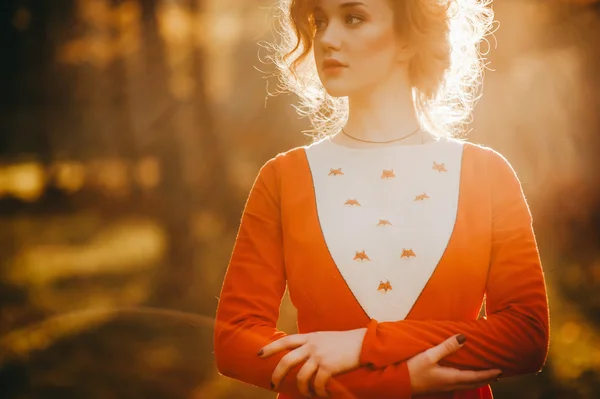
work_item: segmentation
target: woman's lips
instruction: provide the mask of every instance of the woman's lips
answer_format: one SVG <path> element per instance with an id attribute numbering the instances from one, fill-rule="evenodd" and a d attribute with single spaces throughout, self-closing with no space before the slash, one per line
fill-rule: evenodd
<path id="1" fill-rule="evenodd" d="M 345 68 L 346 68 L 346 65 L 345 65 L 339 61 L 334 59 L 325 59 L 323 63 L 323 71 L 328 73 L 339 72 Z"/>

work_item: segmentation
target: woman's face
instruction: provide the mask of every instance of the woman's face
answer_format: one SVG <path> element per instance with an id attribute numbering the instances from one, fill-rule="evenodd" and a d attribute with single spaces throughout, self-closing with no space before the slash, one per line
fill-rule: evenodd
<path id="1" fill-rule="evenodd" d="M 334 97 L 348 96 L 372 91 L 375 86 L 385 84 L 396 69 L 405 67 L 399 60 L 400 42 L 394 30 L 394 16 L 389 0 L 318 0 L 314 13 L 316 32 L 314 40 L 314 54 L 319 77 L 327 92 Z"/>

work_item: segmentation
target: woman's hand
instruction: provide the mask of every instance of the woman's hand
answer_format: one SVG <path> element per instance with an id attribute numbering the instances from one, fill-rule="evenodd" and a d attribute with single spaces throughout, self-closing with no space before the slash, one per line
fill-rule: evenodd
<path id="1" fill-rule="evenodd" d="M 261 357 L 265 358 L 285 349 L 294 349 L 282 358 L 274 370 L 272 377 L 273 388 L 276 389 L 279 383 L 292 368 L 305 361 L 297 376 L 298 389 L 304 396 L 311 397 L 310 382 L 314 376 L 314 393 L 322 397 L 328 396 L 325 386 L 332 376 L 358 368 L 360 352 L 366 329 L 362 328 L 357 330 L 320 332 L 290 335 L 268 344 L 259 352 Z M 497 380 L 502 371 L 497 369 L 478 371 L 461 370 L 437 365 L 442 359 L 460 349 L 464 344 L 464 336 L 453 336 L 440 344 L 417 355 L 407 361 L 413 395 L 417 396 L 435 393 L 474 389 L 488 384 Z"/>
<path id="2" fill-rule="evenodd" d="M 442 343 L 423 352 L 415 356 L 407 361 L 411 382 L 412 391 L 415 396 L 442 392 L 446 392 L 473 389 L 486 385 L 497 380 L 501 374 L 501 370 L 495 369 L 479 371 L 475 371 L 459 370 L 454 368 L 438 366 L 438 363 L 445 357 L 456 351 L 462 347 L 466 339 L 463 335 L 459 335 L 451 337 Z"/>
<path id="3" fill-rule="evenodd" d="M 325 387 L 330 377 L 359 367 L 359 358 L 363 340 L 366 332 L 366 328 L 346 331 L 329 331 L 290 335 L 273 342 L 264 347 L 260 353 L 262 358 L 267 357 L 285 349 L 294 349 L 282 358 L 273 372 L 272 381 L 275 389 L 287 373 L 298 364 L 305 362 L 297 375 L 298 390 L 307 397 L 312 397 L 309 384 L 314 376 L 313 388 L 316 394 L 322 397 L 328 396 Z"/>

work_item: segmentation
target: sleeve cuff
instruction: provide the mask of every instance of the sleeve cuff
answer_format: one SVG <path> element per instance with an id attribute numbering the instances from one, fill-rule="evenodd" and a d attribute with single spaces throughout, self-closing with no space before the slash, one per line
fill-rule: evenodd
<path id="1" fill-rule="evenodd" d="M 359 358 L 359 362 L 361 366 L 375 367 L 375 363 L 373 357 L 373 344 L 375 341 L 378 322 L 372 318 L 367 326 L 367 330 L 364 337 Z"/>

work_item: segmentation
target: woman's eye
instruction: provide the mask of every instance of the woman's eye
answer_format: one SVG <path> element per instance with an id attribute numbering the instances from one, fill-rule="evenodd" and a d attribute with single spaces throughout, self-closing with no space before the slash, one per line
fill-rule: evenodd
<path id="1" fill-rule="evenodd" d="M 322 28 L 326 25 L 326 21 L 324 19 L 320 19 L 316 18 L 314 20 L 314 25 L 317 30 L 321 29 Z"/>
<path id="2" fill-rule="evenodd" d="M 362 18 L 359 17 L 354 15 L 350 15 L 346 17 L 346 22 L 351 25 L 357 25 L 361 23 L 362 22 Z"/>

